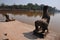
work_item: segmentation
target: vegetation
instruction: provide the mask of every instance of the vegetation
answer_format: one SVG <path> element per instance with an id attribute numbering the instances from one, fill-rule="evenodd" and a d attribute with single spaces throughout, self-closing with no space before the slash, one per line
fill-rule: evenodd
<path id="1" fill-rule="evenodd" d="M 22 4 L 18 5 L 13 4 L 15 5 L 6 5 L 2 3 L 0 6 L 0 10 L 14 10 L 12 9 L 17 10 L 29 10 L 38 11 L 42 11 L 42 10 L 44 6 L 44 4 L 39 5 L 37 4 L 28 3 L 27 5 L 20 5 Z M 48 6 L 50 7 L 48 8 L 49 12 L 54 12 L 55 11 L 55 7 Z"/>

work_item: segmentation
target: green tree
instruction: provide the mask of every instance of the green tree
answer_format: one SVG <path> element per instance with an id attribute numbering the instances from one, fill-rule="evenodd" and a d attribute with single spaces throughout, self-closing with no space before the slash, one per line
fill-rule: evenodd
<path id="1" fill-rule="evenodd" d="M 28 3 L 27 6 L 28 10 L 32 10 L 33 4 L 32 3 Z"/>

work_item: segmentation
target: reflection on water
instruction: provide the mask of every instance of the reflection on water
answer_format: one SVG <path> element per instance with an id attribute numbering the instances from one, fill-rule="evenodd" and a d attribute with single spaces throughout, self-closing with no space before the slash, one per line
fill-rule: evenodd
<path id="1" fill-rule="evenodd" d="M 9 12 L 8 11 L 10 19 L 11 17 L 15 18 L 15 19 L 28 24 L 34 25 L 34 23 L 36 20 L 40 20 L 42 16 L 42 13 L 40 12 L 11 12 L 13 13 Z M 60 31 L 60 29 L 59 25 L 60 27 L 59 23 L 60 25 L 60 14 L 56 13 L 57 14 L 51 13 L 50 16 L 51 17 L 49 26 L 50 28 L 51 29 L 55 31 L 60 33 L 59 29 Z M 6 12 L 0 12 L 0 21 L 5 21 L 6 18 L 1 14 L 8 13 Z"/>
<path id="2" fill-rule="evenodd" d="M 15 12 L 17 13 L 13 12 L 7 12 L 3 11 L 5 12 L 0 12 L 1 14 L 8 13 L 10 18 L 14 16 L 15 19 L 20 21 L 26 23 L 34 25 L 34 23 L 36 20 L 40 20 L 42 16 L 42 12 Z M 7 18 L 3 17 L 3 15 L 2 14 L 0 19 L 3 21 Z M 55 14 L 52 13 L 49 15 L 53 16 Z"/>

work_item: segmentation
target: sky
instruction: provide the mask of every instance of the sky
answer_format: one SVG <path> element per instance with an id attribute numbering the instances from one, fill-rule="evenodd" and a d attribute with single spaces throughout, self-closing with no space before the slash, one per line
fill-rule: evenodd
<path id="1" fill-rule="evenodd" d="M 60 0 L 0 0 L 0 4 L 5 3 L 3 4 L 10 5 L 17 4 L 17 5 L 21 4 L 25 5 L 23 4 L 31 3 L 36 4 L 37 3 L 39 5 L 43 4 L 48 5 L 54 7 L 55 7 L 60 10 Z"/>

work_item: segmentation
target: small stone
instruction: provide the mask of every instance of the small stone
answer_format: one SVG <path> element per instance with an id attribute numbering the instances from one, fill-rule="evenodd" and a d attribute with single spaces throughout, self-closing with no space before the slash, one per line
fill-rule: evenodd
<path id="1" fill-rule="evenodd" d="M 10 40 L 8 39 L 2 39 L 5 40 Z"/>
<path id="2" fill-rule="evenodd" d="M 3 34 L 6 36 L 7 36 L 7 33 Z"/>

